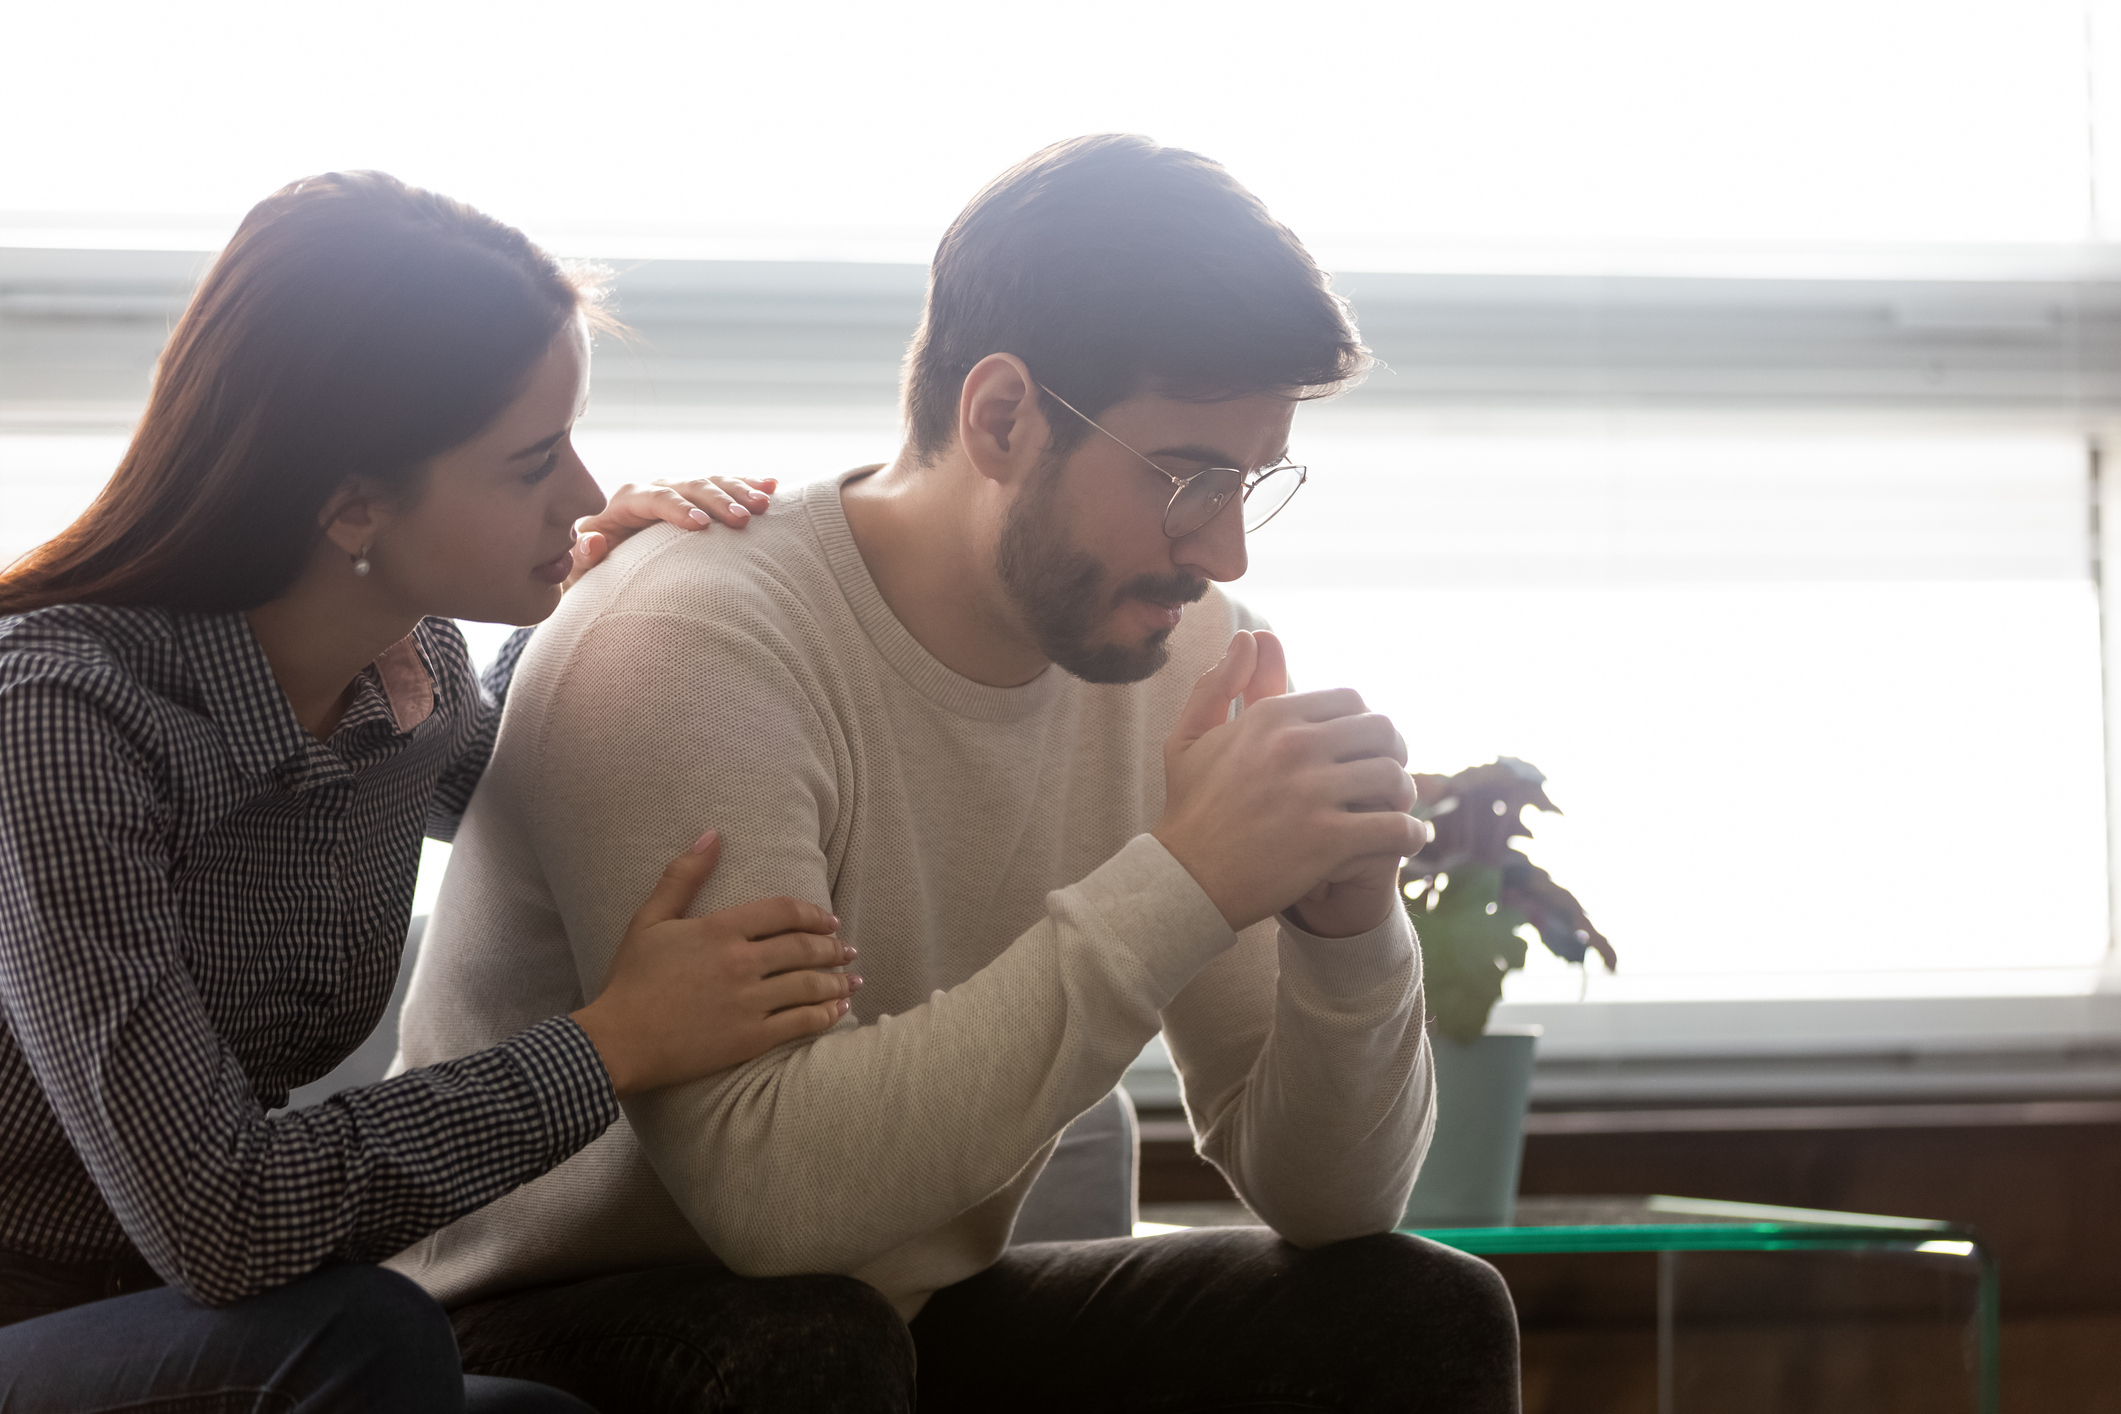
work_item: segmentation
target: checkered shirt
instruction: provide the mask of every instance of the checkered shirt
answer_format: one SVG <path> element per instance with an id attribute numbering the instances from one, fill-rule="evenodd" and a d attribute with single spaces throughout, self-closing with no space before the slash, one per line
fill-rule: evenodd
<path id="1" fill-rule="evenodd" d="M 110 1258 L 134 1247 L 164 1279 L 207 1304 L 222 1304 L 280 1285 L 332 1260 L 378 1261 L 551 1168 L 603 1131 L 618 1114 L 607 1077 L 588 1038 L 565 1016 L 543 1021 L 493 1049 L 340 1094 L 311 1109 L 271 1115 L 293 1088 L 324 1075 L 371 1032 L 394 988 L 424 832 L 448 839 L 489 756 L 519 634 L 481 688 L 456 625 L 430 618 L 397 656 L 426 715 L 407 729 L 380 667 L 365 670 L 337 731 L 321 744 L 302 730 L 242 617 L 71 604 L 0 620 L 0 1168 L 0 1249 L 62 1261 Z"/>

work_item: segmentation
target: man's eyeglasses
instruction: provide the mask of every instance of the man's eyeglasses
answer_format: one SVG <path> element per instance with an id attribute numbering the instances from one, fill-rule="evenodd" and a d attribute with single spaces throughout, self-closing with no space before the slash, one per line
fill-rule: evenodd
<path id="1" fill-rule="evenodd" d="M 1307 467 L 1285 461 L 1248 474 L 1233 468 L 1211 467 L 1183 478 L 1168 472 L 1041 383 L 1040 388 L 1084 422 L 1131 453 L 1176 488 L 1164 512 L 1162 529 L 1167 538 L 1177 540 L 1191 534 L 1211 522 L 1234 498 L 1244 502 L 1244 528 L 1247 533 L 1257 531 L 1276 516 L 1307 481 Z"/>

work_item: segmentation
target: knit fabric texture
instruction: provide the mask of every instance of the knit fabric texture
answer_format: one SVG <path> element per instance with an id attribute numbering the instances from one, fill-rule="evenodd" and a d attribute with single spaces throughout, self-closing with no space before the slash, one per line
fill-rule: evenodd
<path id="1" fill-rule="evenodd" d="M 1199 1145 L 1263 1221 L 1305 1246 L 1395 1226 L 1433 1126 L 1433 1085 L 1413 935 L 1400 909 L 1368 935 L 1320 940 L 1272 920 L 1235 935 L 1188 873 L 1151 835 L 1163 795 L 1162 745 L 1193 683 L 1251 616 L 1217 591 L 1187 610 L 1164 671 L 1137 685 L 1091 686 L 1053 667 L 1021 688 L 993 688 L 959 677 L 922 648 L 880 596 L 843 515 L 839 486 L 858 471 L 792 493 L 741 534 L 643 531 L 575 591 L 535 637 L 516 674 L 494 759 L 468 809 L 404 1012 L 401 1066 L 469 1053 L 594 995 L 629 920 L 666 863 L 710 825 L 724 834 L 724 857 L 694 913 L 781 894 L 830 906 L 868 982 L 839 1028 L 697 1081 L 627 1100 L 621 1122 L 555 1171 L 410 1248 L 393 1263 L 452 1304 L 514 1287 L 715 1254 L 740 1274 L 847 1273 L 873 1283 L 910 1318 L 931 1292 L 982 1271 L 1004 1251 L 1016 1210 L 1064 1126 L 1108 1093 L 1159 1028 L 1167 1035 Z"/>

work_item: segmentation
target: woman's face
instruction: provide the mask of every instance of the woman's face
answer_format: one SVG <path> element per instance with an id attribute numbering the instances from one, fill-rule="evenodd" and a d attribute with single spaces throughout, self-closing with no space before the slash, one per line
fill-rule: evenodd
<path id="1" fill-rule="evenodd" d="M 603 509 L 605 498 L 571 445 L 571 431 L 587 400 L 590 361 L 586 332 L 577 319 L 556 335 L 518 398 L 478 437 L 434 459 L 415 502 L 383 517 L 370 547 L 371 580 L 413 617 L 431 615 L 520 625 L 541 621 L 557 607 L 569 571 L 575 521 Z"/>

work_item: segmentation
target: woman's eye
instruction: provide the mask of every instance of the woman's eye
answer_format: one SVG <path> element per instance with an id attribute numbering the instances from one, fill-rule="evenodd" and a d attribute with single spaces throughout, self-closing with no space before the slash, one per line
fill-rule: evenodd
<path id="1" fill-rule="evenodd" d="M 552 473 L 557 467 L 560 455 L 559 451 L 556 447 L 537 468 L 523 477 L 525 485 L 536 485 Z"/>

